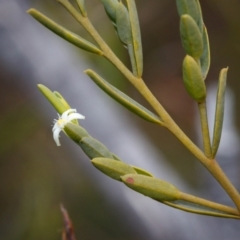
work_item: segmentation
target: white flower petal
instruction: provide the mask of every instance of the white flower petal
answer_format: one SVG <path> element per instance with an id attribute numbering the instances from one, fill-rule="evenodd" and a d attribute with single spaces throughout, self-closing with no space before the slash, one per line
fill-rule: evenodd
<path id="1" fill-rule="evenodd" d="M 73 113 L 69 115 L 67 119 L 69 121 L 71 121 L 75 119 L 85 119 L 85 116 L 82 115 L 78 113 Z"/>
<path id="2" fill-rule="evenodd" d="M 60 132 L 63 130 L 60 128 L 55 128 L 54 132 L 53 130 L 53 135 L 54 141 L 55 141 L 57 146 L 60 146 L 61 145 L 59 140 L 60 134 Z"/>
<path id="3" fill-rule="evenodd" d="M 54 125 L 52 130 L 53 132 L 53 136 L 55 143 L 56 141 L 57 146 L 59 146 L 61 145 L 59 140 L 60 134 L 60 133 L 64 128 L 65 125 L 69 122 L 70 122 L 75 119 L 85 119 L 85 116 L 81 115 L 82 114 L 77 113 L 76 109 L 70 109 L 66 111 L 60 116 L 58 113 L 59 120 L 54 120 Z"/>
<path id="4" fill-rule="evenodd" d="M 66 111 L 60 116 L 60 118 L 65 119 L 67 119 L 68 115 L 72 112 L 76 112 L 76 109 L 70 109 Z"/>

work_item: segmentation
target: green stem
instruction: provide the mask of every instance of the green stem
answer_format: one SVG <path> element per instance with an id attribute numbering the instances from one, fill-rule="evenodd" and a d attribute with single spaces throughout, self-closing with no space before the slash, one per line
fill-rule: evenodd
<path id="1" fill-rule="evenodd" d="M 103 52 L 105 57 L 125 76 L 142 95 L 156 111 L 162 119 L 166 128 L 175 135 L 194 156 L 199 159 L 199 160 L 209 171 L 216 179 L 225 190 L 231 198 L 236 205 L 240 213 L 240 196 L 237 191 L 231 183 L 217 163 L 217 162 L 208 158 L 186 135 L 178 126 L 151 92 L 145 84 L 143 80 L 133 75 L 131 71 L 122 63 L 108 46 L 95 29 L 92 25 L 88 18 L 83 17 L 67 0 L 58 0 L 75 18 L 89 33 L 100 47 Z"/>
<path id="2" fill-rule="evenodd" d="M 201 125 L 203 140 L 204 149 L 205 155 L 209 158 L 213 157 L 212 156 L 211 144 L 210 139 L 208 123 L 207 110 L 206 106 L 206 102 L 205 101 L 201 103 L 198 103 L 199 110 L 200 116 Z"/>
<path id="3" fill-rule="evenodd" d="M 181 192 L 181 196 L 180 199 L 183 200 L 193 203 L 201 205 L 207 207 L 217 210 L 233 215 L 237 216 L 237 218 L 240 218 L 238 210 L 228 206 L 217 203 L 204 199 L 191 195 Z"/>

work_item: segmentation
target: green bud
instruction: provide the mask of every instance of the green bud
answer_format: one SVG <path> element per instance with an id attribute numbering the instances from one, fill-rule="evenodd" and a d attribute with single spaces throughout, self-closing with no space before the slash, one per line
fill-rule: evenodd
<path id="1" fill-rule="evenodd" d="M 45 86 L 41 84 L 37 84 L 38 88 L 41 92 L 52 105 L 60 115 L 66 111 L 71 108 L 67 102 L 64 98 L 64 102 L 62 98 L 60 98 L 60 94 L 58 93 L 59 95 L 56 94 L 56 92 L 52 92 L 50 89 Z"/>
<path id="2" fill-rule="evenodd" d="M 189 55 L 197 59 L 199 59 L 201 56 L 203 52 L 203 41 L 201 33 L 196 23 L 192 17 L 189 15 L 185 14 L 181 16 L 180 25 L 180 33 L 183 47 L 188 55 Z"/>
<path id="3" fill-rule="evenodd" d="M 177 9 L 180 17 L 185 14 L 187 14 L 191 16 L 198 25 L 200 29 L 200 26 L 202 26 L 202 17 L 201 8 L 199 3 L 198 0 L 176 0 Z"/>
<path id="4" fill-rule="evenodd" d="M 137 174 L 146 175 L 147 176 L 154 177 L 151 173 L 141 168 L 134 166 L 132 166 L 137 173 Z"/>
<path id="5" fill-rule="evenodd" d="M 95 158 L 91 160 L 92 164 L 99 170 L 110 177 L 116 180 L 121 181 L 121 176 L 131 173 L 134 174 L 136 174 L 136 172 L 131 166 L 127 164 L 113 159 L 105 158 Z"/>
<path id="6" fill-rule="evenodd" d="M 119 2 L 118 6 L 116 10 L 116 22 L 117 32 L 120 39 L 125 45 L 126 47 L 128 44 L 132 44 L 133 38 L 132 40 L 132 35 L 130 21 L 128 12 L 126 8 L 122 2 Z"/>
<path id="7" fill-rule="evenodd" d="M 64 131 L 74 142 L 79 143 L 83 137 L 90 137 L 90 136 L 86 130 L 82 127 L 73 123 L 70 122 L 66 124 L 64 128 Z"/>
<path id="8" fill-rule="evenodd" d="M 178 200 L 180 196 L 180 192 L 176 187 L 169 183 L 152 177 L 136 174 L 128 174 L 121 177 L 122 181 L 130 188 L 144 195 L 159 201 L 171 201 Z"/>
<path id="9" fill-rule="evenodd" d="M 203 81 L 201 70 L 195 59 L 190 56 L 187 55 L 184 59 L 183 64 L 183 79 L 185 87 L 189 95 L 195 100 L 200 103 L 204 101 L 206 97 L 206 89 L 204 79 Z"/>
<path id="10" fill-rule="evenodd" d="M 79 144 L 82 149 L 89 158 L 91 159 L 100 157 L 113 159 L 114 158 L 111 153 L 108 149 L 107 147 L 97 140 L 91 137 L 83 137 L 78 144 Z"/>
<path id="11" fill-rule="evenodd" d="M 109 18 L 113 23 L 114 25 L 116 22 L 116 10 L 118 6 L 119 3 L 118 0 L 101 0 L 101 1 L 104 6 L 106 12 Z"/>

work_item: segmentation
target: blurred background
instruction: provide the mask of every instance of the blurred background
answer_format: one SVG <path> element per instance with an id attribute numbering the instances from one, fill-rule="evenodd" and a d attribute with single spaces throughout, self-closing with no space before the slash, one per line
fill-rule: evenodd
<path id="1" fill-rule="evenodd" d="M 32 7 L 37 9 L 54 20 L 87 39 L 92 40 L 64 8 L 54 0 L 0 0 L 0 235 L 0 239 L 7 240 L 57 240 L 61 239 L 63 223 L 60 207 L 61 202 L 68 211 L 74 225 L 77 239 L 115 239 L 119 240 L 164 239 L 196 240 L 204 239 L 233 240 L 238 238 L 240 230 L 237 220 L 221 219 L 191 214 L 170 208 L 132 191 L 120 183 L 109 178 L 97 171 L 78 147 L 61 133 L 61 147 L 57 147 L 52 137 L 52 120 L 58 116 L 56 112 L 38 91 L 36 84 L 41 83 L 53 90 L 59 91 L 77 111 L 87 117 L 81 124 L 91 135 L 99 140 L 126 162 L 143 168 L 151 172 L 157 177 L 170 182 L 182 190 L 192 194 L 232 206 L 231 201 L 216 182 L 184 147 L 168 132 L 139 118 L 120 106 L 102 92 L 83 72 L 87 68 L 93 69 L 118 88 L 145 106 L 149 107 L 139 94 L 114 67 L 104 59 L 78 49 L 51 33 L 27 14 L 26 10 Z M 184 90 L 181 77 L 181 66 L 184 55 L 179 36 L 179 21 L 175 1 L 137 0 L 140 20 L 144 55 L 144 79 L 151 90 L 189 137 L 201 146 L 197 107 Z M 229 66 L 227 100 L 223 135 L 218 157 L 220 164 L 238 189 L 240 185 L 239 139 L 240 113 L 238 108 L 240 101 L 240 66 L 240 2 L 236 0 L 201 0 L 201 5 L 210 40 L 212 64 L 207 80 L 210 126 L 213 121 L 217 80 L 221 68 Z M 86 1 L 88 13 L 93 24 L 119 57 L 129 66 L 127 52 L 120 43 L 109 21 L 99 0 Z"/>

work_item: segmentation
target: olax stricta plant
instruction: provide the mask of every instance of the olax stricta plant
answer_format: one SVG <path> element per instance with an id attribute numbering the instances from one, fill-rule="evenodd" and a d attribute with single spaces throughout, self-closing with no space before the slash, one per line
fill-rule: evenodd
<path id="1" fill-rule="evenodd" d="M 115 66 L 122 74 L 141 94 L 156 112 L 153 113 L 113 86 L 92 70 L 88 69 L 85 72 L 104 92 L 135 114 L 149 122 L 168 130 L 198 159 L 220 184 L 235 204 L 236 208 L 231 207 L 197 197 L 183 192 L 171 184 L 155 177 L 147 171 L 138 167 L 130 165 L 111 152 L 106 146 L 94 138 L 78 123 L 77 119 L 85 118 L 72 109 L 60 93 L 52 91 L 40 84 L 38 88 L 59 114 L 59 119 L 54 121 L 53 133 L 56 144 L 60 146 L 59 135 L 61 130 L 78 145 L 90 159 L 93 166 L 108 176 L 123 183 L 128 187 L 140 193 L 164 204 L 184 211 L 211 216 L 240 219 L 240 196 L 219 165 L 215 157 L 217 153 L 221 137 L 224 112 L 224 99 L 228 67 L 220 71 L 216 105 L 215 119 L 212 142 L 210 139 L 206 103 L 206 87 L 205 82 L 210 66 L 210 50 L 207 30 L 203 20 L 200 4 L 198 0 L 175 0 L 180 18 L 180 35 L 183 47 L 186 53 L 182 66 L 183 82 L 187 92 L 196 103 L 199 109 L 203 144 L 203 151 L 190 140 L 174 121 L 148 88 L 142 78 L 143 62 L 141 37 L 138 16 L 134 0 L 126 0 L 126 4 L 117 0 L 100 0 L 121 42 L 128 51 L 132 69 L 127 68 L 124 64 L 113 52 L 93 26 L 90 20 L 83 0 L 76 0 L 79 9 L 75 8 L 68 0 L 58 0 L 92 37 L 94 44 L 59 25 L 35 9 L 31 9 L 27 12 L 43 25 L 53 32 L 74 45 L 84 50 L 105 58 Z"/>

